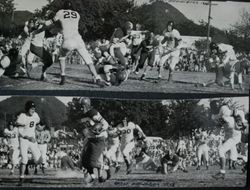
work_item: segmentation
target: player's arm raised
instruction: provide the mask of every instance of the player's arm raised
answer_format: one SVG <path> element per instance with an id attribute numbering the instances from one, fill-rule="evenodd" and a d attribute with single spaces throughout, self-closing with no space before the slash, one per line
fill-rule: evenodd
<path id="1" fill-rule="evenodd" d="M 142 130 L 139 125 L 135 124 L 135 129 L 137 129 L 142 135 L 145 140 L 146 136 Z"/>
<path id="2" fill-rule="evenodd" d="M 56 22 L 57 22 L 62 18 L 63 14 L 64 13 L 60 10 L 61 11 L 58 11 L 53 19 L 47 20 L 40 20 L 39 23 L 44 25 L 48 27 L 49 26 Z"/>

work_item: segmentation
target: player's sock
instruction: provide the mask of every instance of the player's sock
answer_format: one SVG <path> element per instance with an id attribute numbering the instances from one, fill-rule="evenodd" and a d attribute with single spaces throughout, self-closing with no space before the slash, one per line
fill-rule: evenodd
<path id="1" fill-rule="evenodd" d="M 228 166 L 229 171 L 230 170 L 232 169 L 232 160 L 230 158 L 228 161 L 229 168 Z"/>
<path id="2" fill-rule="evenodd" d="M 220 164 L 221 170 L 225 170 L 226 160 L 225 158 L 220 158 Z"/>
<path id="3" fill-rule="evenodd" d="M 64 75 L 61 75 L 61 78 L 60 85 L 64 85 L 65 84 L 65 80 L 66 80 Z"/>
<path id="4" fill-rule="evenodd" d="M 24 173 L 25 175 L 29 175 L 29 166 L 30 165 L 26 164 Z"/>
<path id="5" fill-rule="evenodd" d="M 19 181 L 18 186 L 22 186 L 24 182 L 24 176 L 20 176 L 20 177 Z"/>
<path id="6" fill-rule="evenodd" d="M 107 175 L 107 180 L 111 178 L 111 170 L 109 168 L 107 171 L 106 169 Z"/>
<path id="7" fill-rule="evenodd" d="M 173 81 L 173 73 L 169 73 L 169 76 L 168 81 L 171 82 Z"/>
<path id="8" fill-rule="evenodd" d="M 37 170 L 37 166 L 35 166 L 34 176 L 35 175 L 37 175 L 38 171 Z"/>
<path id="9" fill-rule="evenodd" d="M 234 169 L 235 171 L 236 167 L 236 161 L 232 161 L 232 169 Z"/>

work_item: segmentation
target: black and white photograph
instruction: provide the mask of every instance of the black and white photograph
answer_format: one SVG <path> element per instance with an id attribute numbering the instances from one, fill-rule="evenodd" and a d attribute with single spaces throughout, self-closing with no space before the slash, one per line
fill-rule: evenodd
<path id="1" fill-rule="evenodd" d="M 134 92 L 174 93 L 223 93 L 244 95 L 249 94 L 250 77 L 248 69 L 250 65 L 250 3 L 237 1 L 191 0 L 0 0 L 0 90 L 74 90 L 97 91 Z"/>
<path id="2" fill-rule="evenodd" d="M 246 187 L 248 159 L 249 110 L 249 97 L 233 97 L 206 99 L 200 99 L 146 100 L 108 99 L 100 99 L 84 97 L 26 96 L 0 96 L 0 187 L 40 187 L 44 188 L 57 187 L 71 188 L 76 187 L 120 188 L 124 187 L 137 188 L 159 188 Z"/>

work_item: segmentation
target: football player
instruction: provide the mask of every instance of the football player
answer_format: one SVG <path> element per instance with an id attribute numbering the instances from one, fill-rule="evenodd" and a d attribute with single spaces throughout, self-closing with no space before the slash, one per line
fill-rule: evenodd
<path id="1" fill-rule="evenodd" d="M 36 106 L 34 102 L 32 101 L 27 101 L 25 105 L 25 112 L 18 115 L 16 123 L 17 123 L 19 134 L 20 149 L 21 155 L 20 176 L 20 181 L 19 186 L 20 184 L 21 186 L 24 181 L 24 174 L 28 160 L 28 150 L 30 150 L 33 156 L 35 163 L 38 164 L 41 162 L 41 154 L 37 144 L 35 131 L 37 123 L 41 122 L 40 121 L 40 117 L 36 112 Z"/>
<path id="2" fill-rule="evenodd" d="M 133 23 L 129 21 L 128 21 L 123 25 L 125 26 L 116 28 L 112 35 L 110 40 L 111 44 L 110 49 L 110 55 L 113 57 L 117 58 L 122 66 L 126 66 L 128 63 L 128 62 L 125 56 L 127 53 L 127 48 L 131 42 L 130 37 L 131 32 L 133 28 Z"/>
<path id="3" fill-rule="evenodd" d="M 230 152 L 230 160 L 233 161 L 237 161 L 237 158 L 238 154 L 236 146 L 241 140 L 241 126 L 237 123 L 235 122 L 235 118 L 232 116 L 235 115 L 235 116 L 239 115 L 239 111 L 238 113 L 233 113 L 233 111 L 229 109 L 228 105 L 223 105 L 220 109 L 219 114 L 215 118 L 219 120 L 224 128 L 225 134 L 225 138 L 223 143 L 219 148 L 220 166 L 220 170 L 217 174 L 212 176 L 213 178 L 218 179 L 225 179 L 225 175 L 226 171 L 225 168 L 226 160 L 225 155 L 229 150 Z"/>
<path id="4" fill-rule="evenodd" d="M 206 131 L 204 130 L 200 130 L 200 131 L 196 133 L 197 145 L 197 151 L 196 151 L 198 162 L 197 170 L 200 170 L 201 162 L 202 155 L 204 156 L 206 163 L 206 168 L 208 171 L 209 165 L 209 153 L 208 155 L 209 148 L 207 144 L 208 142 L 208 135 Z"/>
<path id="5" fill-rule="evenodd" d="M 60 22 L 62 27 L 63 41 L 60 52 L 60 56 L 59 61 L 60 59 L 61 76 L 61 80 L 60 85 L 64 85 L 65 81 L 65 75 L 66 57 L 70 51 L 77 50 L 80 55 L 88 67 L 94 78 L 95 83 L 96 82 L 100 82 L 101 80 L 100 76 L 97 73 L 90 55 L 86 48 L 84 41 L 83 41 L 81 36 L 79 33 L 78 29 L 80 18 L 80 16 L 78 12 L 74 10 L 72 3 L 69 1 L 65 1 L 62 9 L 57 12 L 55 16 L 52 20 L 42 21 L 39 22 L 43 23 L 45 26 L 49 26 L 56 22 Z"/>
<path id="6" fill-rule="evenodd" d="M 120 166 L 118 160 L 118 155 L 120 151 L 120 142 L 119 135 L 117 133 L 117 128 L 110 125 L 107 131 L 108 135 L 108 141 L 107 150 L 105 154 L 105 155 L 108 160 L 108 166 L 110 167 L 114 164 L 115 169 L 116 167 L 116 172 L 118 172 L 120 168 Z M 111 177 L 111 173 L 109 168 L 107 179 L 108 179 Z"/>
<path id="7" fill-rule="evenodd" d="M 166 44 L 164 48 L 164 51 L 160 61 L 159 74 L 159 79 L 161 79 L 162 75 L 161 76 L 162 72 L 165 62 L 168 60 L 170 61 L 169 66 L 169 76 L 168 81 L 172 81 L 173 73 L 175 69 L 176 64 L 179 62 L 180 52 L 181 40 L 182 42 L 181 37 L 179 31 L 175 29 L 174 23 L 173 21 L 169 21 L 167 25 L 167 29 L 163 32 L 164 39 L 162 40 L 161 44 Z"/>
<path id="8" fill-rule="evenodd" d="M 148 63 L 144 73 L 143 74 L 141 78 L 142 79 L 144 78 L 148 70 L 152 68 L 154 63 L 155 57 L 155 53 L 154 48 L 159 44 L 155 43 L 154 36 L 154 34 L 152 33 L 147 33 L 145 41 L 144 39 L 139 46 L 137 51 L 141 50 L 141 53 L 138 65 L 137 66 L 135 71 L 137 75 L 138 73 L 140 71 L 138 70 L 143 68 L 146 61 L 147 59 L 148 61 Z"/>
<path id="9" fill-rule="evenodd" d="M 243 73 L 244 67 L 249 67 L 248 65 L 244 65 L 244 63 L 238 60 L 232 45 L 224 44 L 223 43 L 217 44 L 211 41 L 210 46 L 210 56 L 209 63 L 214 65 L 214 66 L 216 70 L 216 77 L 215 81 L 218 85 L 223 86 L 225 86 L 224 85 L 223 77 L 229 78 L 231 88 L 234 89 L 235 77 L 236 74 L 238 77 L 238 83 L 240 87 L 240 89 L 244 90 L 242 83 L 243 81 L 242 75 Z"/>
<path id="10" fill-rule="evenodd" d="M 176 154 L 173 152 L 175 151 L 167 150 L 166 154 L 161 158 L 161 166 L 157 168 L 157 173 L 161 172 L 163 174 L 167 174 L 171 171 L 172 172 L 174 172 L 179 168 L 184 172 L 186 173 L 187 172 L 186 168 L 183 168 L 182 163 L 182 158 L 181 158 Z"/>
<path id="11" fill-rule="evenodd" d="M 121 151 L 123 155 L 127 168 L 127 174 L 130 174 L 132 171 L 132 162 L 131 153 L 135 146 L 134 134 L 134 130 L 137 129 L 145 140 L 146 136 L 142 130 L 139 126 L 132 122 L 127 120 L 127 117 L 123 117 L 125 118 L 122 121 L 122 123 L 118 124 L 117 129 L 119 131 L 117 131 L 120 136 L 121 140 Z"/>
<path id="12" fill-rule="evenodd" d="M 38 145 L 38 147 L 41 153 L 42 163 L 42 171 L 44 174 L 44 169 L 47 165 L 46 159 L 47 157 L 47 145 L 50 141 L 51 137 L 50 132 L 46 129 L 45 128 L 45 123 L 41 121 L 37 124 L 36 129 L 36 138 Z M 37 174 L 37 166 L 35 169 L 35 174 Z"/>
<path id="13" fill-rule="evenodd" d="M 35 27 L 35 23 L 34 19 L 30 19 L 30 20 L 25 22 L 25 25 L 23 29 L 23 33 L 20 35 L 19 34 L 19 39 L 22 39 L 20 38 L 25 37 L 25 39 L 20 51 L 20 55 L 22 56 L 22 61 L 25 66 L 26 64 L 27 59 L 27 54 L 28 54 L 30 50 L 31 36 L 31 32 L 34 31 Z"/>
<path id="14" fill-rule="evenodd" d="M 82 119 L 81 118 L 81 122 L 87 125 L 87 129 L 85 131 L 85 135 L 87 138 L 87 142 L 85 147 L 82 153 L 82 164 L 87 170 L 91 178 L 89 182 L 93 182 L 97 179 L 94 173 L 94 168 L 96 168 L 98 172 L 98 178 L 99 182 L 104 182 L 105 180 L 101 175 L 103 164 L 103 154 L 105 150 L 106 146 L 105 142 L 108 135 L 107 130 L 109 126 L 108 122 L 105 120 L 99 112 L 91 107 L 91 103 L 90 99 L 85 97 L 81 97 L 79 100 L 80 105 L 81 104 L 84 115 Z M 108 174 L 111 171 L 107 171 Z"/>
<path id="15" fill-rule="evenodd" d="M 9 150 L 10 150 L 9 153 L 10 154 L 9 157 L 11 158 L 12 168 L 10 174 L 11 175 L 15 174 L 14 173 L 14 170 L 17 164 L 19 164 L 19 158 L 20 152 L 19 147 L 18 132 L 18 128 L 16 127 L 15 126 L 13 122 L 11 122 L 13 121 L 9 122 L 8 126 L 9 127 L 4 129 L 4 134 L 8 140 Z"/>
<path id="16" fill-rule="evenodd" d="M 7 69 L 10 65 L 10 61 L 11 62 L 8 56 L 5 55 L 1 49 L 0 50 L 0 77 L 5 73 L 6 67 Z"/>

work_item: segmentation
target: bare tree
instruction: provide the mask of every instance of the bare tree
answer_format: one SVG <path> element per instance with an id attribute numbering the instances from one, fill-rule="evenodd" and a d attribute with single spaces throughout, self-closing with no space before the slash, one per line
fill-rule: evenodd
<path id="1" fill-rule="evenodd" d="M 249 38 L 250 36 L 250 12 L 248 12 L 244 7 L 240 12 L 240 20 L 233 25 L 233 27 L 235 31 L 237 34 L 238 35 L 244 38 L 245 39 Z"/>

